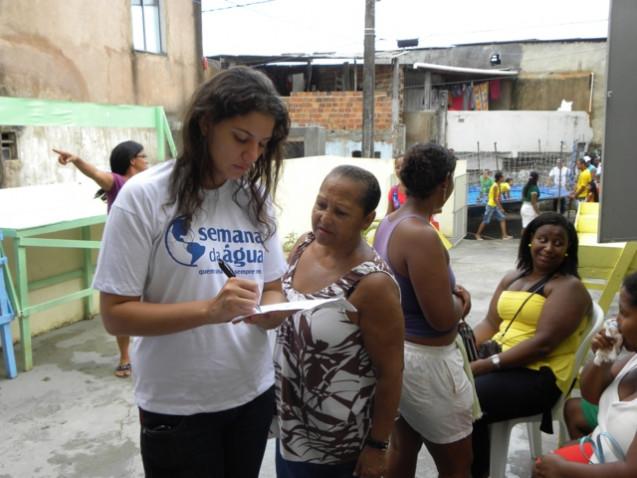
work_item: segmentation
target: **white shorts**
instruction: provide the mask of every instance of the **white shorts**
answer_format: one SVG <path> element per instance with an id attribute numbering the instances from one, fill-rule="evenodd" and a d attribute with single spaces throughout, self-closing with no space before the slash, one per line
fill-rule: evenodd
<path id="1" fill-rule="evenodd" d="M 470 435 L 473 429 L 472 418 L 473 389 L 463 367 L 462 354 L 455 343 L 442 347 L 428 346 L 405 342 L 404 358 L 405 362 L 400 408 L 401 415 L 411 427 L 427 440 L 435 444 L 446 444 L 458 441 Z"/>
<path id="2" fill-rule="evenodd" d="M 528 225 L 537 215 L 531 203 L 527 202 L 523 202 L 520 211 L 522 226 L 525 229 Z"/>

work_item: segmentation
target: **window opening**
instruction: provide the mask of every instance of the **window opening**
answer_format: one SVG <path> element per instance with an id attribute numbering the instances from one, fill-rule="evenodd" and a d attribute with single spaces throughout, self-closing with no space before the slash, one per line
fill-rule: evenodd
<path id="1" fill-rule="evenodd" d="M 160 0 L 131 0 L 132 23 L 133 35 L 133 45 L 135 50 L 144 51 L 152 53 L 163 53 L 161 29 Z"/>
<path id="2" fill-rule="evenodd" d="M 15 132 L 0 132 L 1 142 L 1 152 L 3 160 L 12 160 L 17 159 L 17 145 L 16 136 Z"/>

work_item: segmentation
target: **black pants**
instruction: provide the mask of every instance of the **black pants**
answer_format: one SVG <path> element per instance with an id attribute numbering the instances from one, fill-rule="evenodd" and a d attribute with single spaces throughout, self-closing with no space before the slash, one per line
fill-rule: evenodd
<path id="1" fill-rule="evenodd" d="M 252 401 L 239 407 L 215 413 L 204 413 L 187 416 L 158 414 L 140 409 L 141 435 L 141 449 L 145 476 L 155 478 L 257 478 L 266 446 L 268 431 L 274 413 L 274 386 Z"/>
<path id="2" fill-rule="evenodd" d="M 548 367 L 544 367 L 539 371 L 523 368 L 507 369 L 482 375 L 475 378 L 476 390 L 483 413 L 482 418 L 474 423 L 472 439 L 474 461 L 472 467 L 472 476 L 479 477 L 488 475 L 490 463 L 489 456 L 490 449 L 489 424 L 514 418 L 531 416 L 546 412 L 550 413 L 552 407 L 560 397 L 561 393 L 555 382 L 555 376 Z"/>
<path id="3" fill-rule="evenodd" d="M 562 198 L 557 198 L 553 199 L 553 209 L 554 211 L 558 211 L 558 201 L 559 203 L 559 213 L 563 214 L 566 210 L 566 197 L 560 197 Z"/>

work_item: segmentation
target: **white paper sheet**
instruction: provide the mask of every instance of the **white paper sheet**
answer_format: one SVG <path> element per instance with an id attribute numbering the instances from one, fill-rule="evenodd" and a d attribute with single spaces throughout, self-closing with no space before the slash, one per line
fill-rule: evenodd
<path id="1" fill-rule="evenodd" d="M 282 312 L 287 311 L 291 312 L 304 311 L 320 308 L 331 308 L 342 309 L 351 312 L 356 312 L 356 308 L 345 298 L 330 298 L 328 299 L 317 299 L 289 302 L 285 302 L 260 306 L 261 313 L 264 314 L 270 312 Z M 246 318 L 246 316 L 238 316 L 231 321 L 234 322 L 239 322 Z"/>

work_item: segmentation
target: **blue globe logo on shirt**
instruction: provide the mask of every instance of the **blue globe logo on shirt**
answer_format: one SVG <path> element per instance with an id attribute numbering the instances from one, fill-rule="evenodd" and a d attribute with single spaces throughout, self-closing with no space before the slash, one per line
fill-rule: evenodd
<path id="1" fill-rule="evenodd" d="M 165 243 L 167 251 L 171 258 L 176 262 L 182 265 L 190 267 L 196 267 L 196 262 L 204 255 L 206 248 L 194 240 L 194 236 L 190 229 L 186 227 L 186 222 L 185 217 L 181 216 L 174 219 L 169 225 L 165 234 Z"/>

